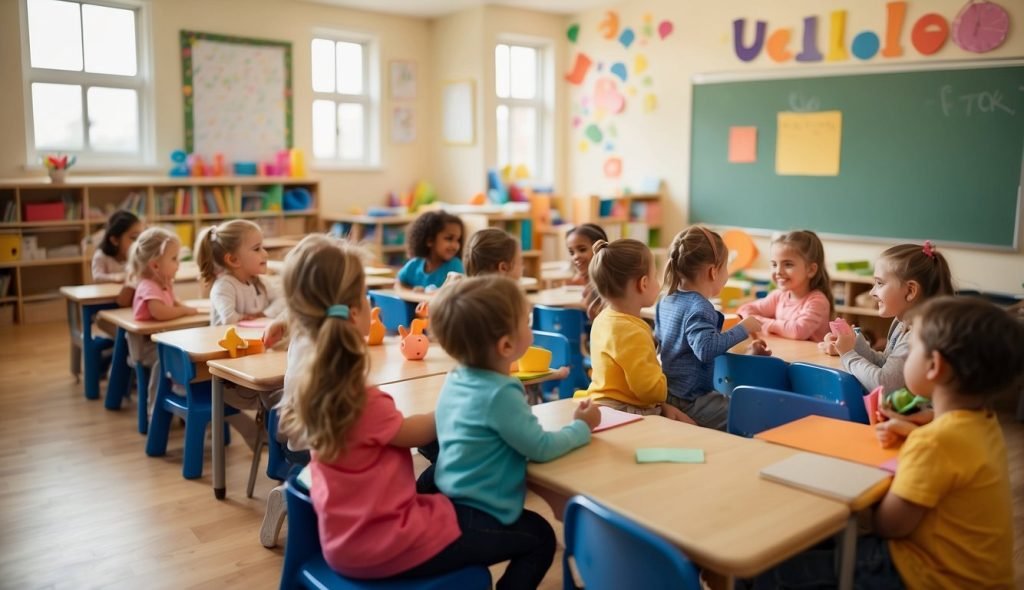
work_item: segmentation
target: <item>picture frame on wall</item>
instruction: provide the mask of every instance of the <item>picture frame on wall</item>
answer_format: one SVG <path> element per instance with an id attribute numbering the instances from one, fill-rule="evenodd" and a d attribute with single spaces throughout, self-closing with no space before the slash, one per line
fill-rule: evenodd
<path id="1" fill-rule="evenodd" d="M 443 140 L 445 144 L 456 146 L 471 146 L 475 144 L 475 84 L 473 80 L 453 80 L 444 82 L 442 87 L 443 127 Z"/>
<path id="2" fill-rule="evenodd" d="M 403 60 L 390 61 L 390 82 L 391 98 L 394 100 L 411 100 L 416 98 L 417 90 L 416 65 L 415 61 Z"/>
<path id="3" fill-rule="evenodd" d="M 416 137 L 415 120 L 415 116 L 414 109 L 409 106 L 395 106 L 392 111 L 391 134 L 391 142 L 397 144 L 406 144 L 413 143 Z"/>

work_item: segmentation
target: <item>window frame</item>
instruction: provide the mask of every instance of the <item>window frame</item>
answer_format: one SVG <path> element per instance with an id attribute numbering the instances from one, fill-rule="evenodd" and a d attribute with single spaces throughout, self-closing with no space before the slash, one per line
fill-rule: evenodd
<path id="1" fill-rule="evenodd" d="M 19 0 L 21 27 L 21 40 L 22 84 L 25 120 L 25 169 L 34 170 L 43 169 L 42 156 L 55 150 L 38 148 L 36 144 L 32 92 L 32 84 L 39 83 L 77 85 L 81 87 L 81 103 L 83 111 L 83 149 L 59 151 L 78 157 L 76 168 L 90 170 L 151 168 L 155 166 L 155 114 L 150 15 L 148 2 L 141 0 L 65 0 L 80 5 L 91 5 L 135 11 L 136 57 L 137 72 L 134 76 L 92 73 L 85 72 L 84 57 L 82 72 L 32 67 L 28 22 L 28 3 L 32 0 Z M 93 149 L 89 144 L 88 90 L 93 87 L 134 90 L 137 94 L 138 124 L 138 150 L 130 152 L 119 152 Z"/>
<path id="2" fill-rule="evenodd" d="M 312 137 L 312 104 L 318 100 L 325 100 L 334 103 L 335 121 L 335 138 L 336 156 L 332 158 L 318 158 L 311 149 L 311 167 L 315 169 L 328 170 L 379 170 L 381 166 L 380 134 L 381 118 L 379 41 L 375 36 L 356 32 L 331 29 L 314 29 L 307 45 L 310 51 L 310 77 L 308 81 L 310 92 L 310 127 Z M 363 93 L 359 94 L 343 93 L 336 90 L 332 92 L 313 91 L 312 46 L 313 40 L 325 40 L 335 43 L 342 42 L 362 45 Z M 340 104 L 360 104 L 363 108 L 363 158 L 359 160 L 342 159 L 338 131 L 340 118 L 336 115 Z M 337 76 L 337 64 L 335 64 L 335 76 Z M 337 89 L 337 78 L 334 85 Z"/>
<path id="3" fill-rule="evenodd" d="M 538 170 L 532 170 L 528 182 L 535 185 L 548 184 L 553 183 L 553 139 L 552 135 L 554 118 L 553 105 L 554 84 L 550 77 L 552 66 L 548 61 L 552 50 L 550 42 L 546 40 L 508 36 L 502 36 L 497 39 L 492 56 L 495 69 L 495 82 L 493 90 L 495 99 L 494 117 L 496 131 L 495 135 L 496 163 L 499 168 L 512 162 L 501 163 L 496 160 L 499 152 L 497 127 L 498 123 L 497 109 L 502 106 L 507 107 L 510 122 L 513 108 L 518 107 L 533 108 L 536 114 L 535 142 Z M 509 47 L 509 66 L 511 70 L 511 48 L 516 46 L 530 48 L 536 52 L 535 79 L 536 96 L 531 99 L 513 98 L 511 72 L 509 72 L 509 97 L 498 96 L 497 83 L 498 77 L 496 51 L 501 44 Z M 511 155 L 512 151 L 512 135 L 510 127 L 505 139 L 507 143 L 504 150 Z"/>

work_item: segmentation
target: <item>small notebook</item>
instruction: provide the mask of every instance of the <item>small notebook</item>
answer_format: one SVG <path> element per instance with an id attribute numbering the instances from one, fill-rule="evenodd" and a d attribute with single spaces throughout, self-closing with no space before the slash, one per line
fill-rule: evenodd
<path id="1" fill-rule="evenodd" d="M 888 471 L 835 458 L 809 453 L 798 453 L 788 458 L 764 468 L 759 472 L 762 478 L 781 483 L 849 503 L 892 475 Z"/>
<path id="2" fill-rule="evenodd" d="M 643 463 L 669 462 L 673 463 L 705 463 L 705 458 L 703 449 L 684 448 L 641 448 L 636 450 L 636 463 Z"/>
<path id="3" fill-rule="evenodd" d="M 598 406 L 601 413 L 601 421 L 597 427 L 593 429 L 595 433 L 638 421 L 643 419 L 643 416 L 617 410 L 604 406 Z"/>

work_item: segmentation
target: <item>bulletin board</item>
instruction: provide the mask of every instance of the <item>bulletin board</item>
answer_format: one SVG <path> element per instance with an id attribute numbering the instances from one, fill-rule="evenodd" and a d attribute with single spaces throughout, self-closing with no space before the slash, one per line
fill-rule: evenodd
<path id="1" fill-rule="evenodd" d="M 292 64 L 291 44 L 286 42 L 236 37 L 182 30 L 180 34 L 183 72 L 183 86 L 186 151 L 208 157 L 221 153 L 230 161 L 265 161 L 271 159 L 277 151 L 293 147 Z"/>
<path id="2" fill-rule="evenodd" d="M 692 119 L 690 219 L 695 222 L 768 230 L 810 229 L 825 234 L 890 241 L 927 239 L 989 249 L 1017 249 L 1024 153 L 1024 61 L 964 64 L 948 63 L 933 69 L 879 69 L 863 74 L 851 69 L 801 76 L 797 71 L 761 80 L 706 76 L 694 78 Z"/>

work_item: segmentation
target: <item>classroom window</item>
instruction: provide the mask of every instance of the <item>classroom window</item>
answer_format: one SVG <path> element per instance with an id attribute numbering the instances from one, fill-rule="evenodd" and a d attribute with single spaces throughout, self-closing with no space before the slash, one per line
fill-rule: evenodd
<path id="1" fill-rule="evenodd" d="M 376 49 L 373 40 L 343 37 L 317 37 L 312 40 L 311 47 L 313 104 L 312 113 L 313 157 L 319 164 L 347 166 L 371 166 L 377 163 L 376 125 L 378 106 L 376 83 Z"/>
<path id="2" fill-rule="evenodd" d="M 119 166 L 148 163 L 152 159 L 151 106 L 151 86 L 145 65 L 144 4 L 131 1 L 104 1 L 100 3 L 63 0 L 22 0 L 27 43 L 23 48 L 25 80 L 28 164 L 36 165 L 45 152 L 60 151 L 75 154 L 85 166 Z"/>
<path id="3" fill-rule="evenodd" d="M 495 48 L 495 90 L 497 98 L 496 115 L 497 163 L 499 168 L 509 165 L 513 167 L 525 166 L 532 182 L 548 182 L 552 173 L 550 166 L 551 142 L 549 135 L 551 111 L 546 93 L 545 74 L 545 49 L 540 46 L 500 43 Z"/>

